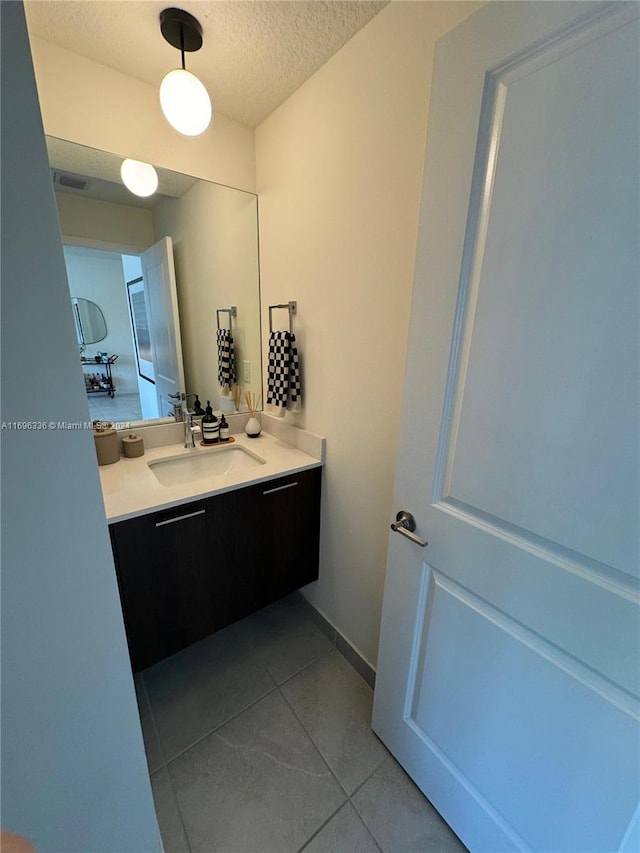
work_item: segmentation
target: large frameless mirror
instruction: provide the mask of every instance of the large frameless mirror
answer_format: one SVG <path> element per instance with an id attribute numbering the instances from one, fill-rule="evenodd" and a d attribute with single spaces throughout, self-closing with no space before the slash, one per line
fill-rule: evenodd
<path id="1" fill-rule="evenodd" d="M 94 337 L 101 351 L 118 357 L 113 370 L 114 395 L 107 413 L 105 400 L 89 399 L 90 407 L 103 406 L 96 416 L 126 422 L 170 417 L 171 409 L 158 391 L 158 377 L 165 374 L 164 367 L 152 364 L 154 329 L 170 328 L 151 303 L 147 287 L 153 285 L 154 267 L 145 263 L 145 256 L 158 243 L 170 238 L 169 251 L 174 264 L 177 299 L 171 307 L 179 330 L 184 377 L 180 391 L 198 394 L 204 407 L 209 399 L 214 408 L 229 413 L 247 410 L 219 380 L 218 329 L 228 329 L 235 345 L 236 388 L 242 402 L 245 390 L 260 397 L 262 372 L 257 201 L 255 194 L 158 168 L 159 190 L 149 198 L 136 197 L 123 186 L 119 173 L 123 157 L 52 137 L 46 137 L 71 294 L 99 305 L 109 321 L 105 337 Z M 85 335 L 86 357 L 95 356 Z"/>

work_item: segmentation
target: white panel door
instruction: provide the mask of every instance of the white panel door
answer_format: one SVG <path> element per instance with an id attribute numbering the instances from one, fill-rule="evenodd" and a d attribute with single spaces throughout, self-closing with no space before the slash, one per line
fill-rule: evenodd
<path id="1" fill-rule="evenodd" d="M 418 533 L 430 540 L 424 549 L 393 532 L 390 540 L 372 726 L 470 850 L 608 851 L 640 849 L 639 828 L 639 411 L 639 33 L 637 4 L 537 3 L 490 3 L 439 43 L 434 73 L 395 506 L 415 514 Z"/>
<path id="2" fill-rule="evenodd" d="M 141 254 L 141 259 L 149 316 L 150 332 L 159 416 L 171 415 L 173 411 L 171 395 L 181 394 L 185 392 L 183 362 L 172 241 L 170 237 L 165 237 Z"/>

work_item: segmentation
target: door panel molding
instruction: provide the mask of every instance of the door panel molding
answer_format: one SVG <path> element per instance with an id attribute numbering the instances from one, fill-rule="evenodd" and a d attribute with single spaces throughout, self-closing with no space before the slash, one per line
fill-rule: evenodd
<path id="1" fill-rule="evenodd" d="M 574 679 L 635 720 L 640 722 L 640 699 L 616 684 L 563 649 L 550 642 L 542 636 L 491 604 L 443 573 L 435 570 L 430 570 L 429 593 L 426 603 L 424 619 L 418 618 L 427 627 L 438 593 L 447 594 L 531 650 Z M 419 643 L 420 637 L 416 636 L 419 663 L 411 677 L 408 696 L 412 700 L 406 704 L 412 710 L 407 716 L 414 721 L 428 643 L 428 635 L 424 634 L 423 644 Z"/>
<path id="2" fill-rule="evenodd" d="M 416 658 L 420 661 L 411 684 L 410 713 L 404 723 L 509 838 L 520 848 L 528 849 L 522 838 L 536 839 L 535 849 L 547 849 L 549 826 L 540 826 L 532 814 L 519 815 L 520 826 L 510 824 L 504 816 L 513 812 L 512 801 L 524 779 L 531 779 L 549 824 L 553 826 L 561 814 L 576 812 L 579 786 L 591 788 L 595 800 L 601 779 L 616 771 L 607 795 L 616 801 L 621 820 L 629 819 L 635 805 L 631 788 L 638 774 L 635 750 L 640 702 L 541 636 L 433 568 L 428 573 L 429 596 L 421 604 L 427 630 Z M 609 849 L 612 840 L 604 834 L 590 848 L 590 838 L 598 839 L 598 815 L 581 815 L 584 849 Z M 560 793 L 541 784 L 560 753 L 568 766 L 563 768 L 571 783 Z M 607 730 L 612 734 L 607 741 L 592 741 L 593 721 L 597 730 Z M 520 681 L 520 671 L 529 673 L 527 682 Z"/>
<path id="3" fill-rule="evenodd" d="M 595 584 L 634 603 L 639 603 L 639 587 L 638 580 L 614 567 L 597 561 L 502 519 L 496 517 L 482 510 L 451 497 L 446 497 L 432 505 L 434 509 L 444 511 L 453 517 L 482 529 L 489 534 L 502 539 L 517 547 L 551 563 L 561 570 L 568 571 L 591 583 Z"/>
<path id="4" fill-rule="evenodd" d="M 416 722 L 414 719 L 407 719 L 407 727 L 412 731 L 414 735 L 432 755 L 434 760 L 450 775 L 450 784 L 459 787 L 474 803 L 478 811 L 484 814 L 488 823 L 500 837 L 502 842 L 495 848 L 502 851 L 511 849 L 521 851 L 530 851 L 531 849 L 524 840 L 459 769 Z"/>
<path id="5" fill-rule="evenodd" d="M 551 553 L 571 554 L 594 574 L 638 576 L 636 544 L 628 538 L 628 516 L 637 518 L 637 470 L 622 461 L 624 455 L 615 442 L 601 449 L 599 439 L 604 411 L 613 410 L 632 419 L 637 380 L 630 370 L 624 384 L 607 398 L 607 389 L 617 387 L 607 376 L 618 371 L 623 352 L 602 359 L 602 376 L 569 381 L 603 346 L 590 332 L 606 314 L 608 296 L 597 275 L 583 294 L 581 269 L 572 270 L 559 297 L 556 280 L 562 268 L 542 269 L 537 281 L 523 264 L 523 280 L 517 279 L 518 251 L 544 214 L 545 196 L 539 197 L 533 221 L 521 214 L 518 200 L 505 193 L 505 174 L 499 198 L 504 210 L 494 210 L 494 191 L 501 161 L 501 147 L 511 87 L 563 60 L 566 80 L 574 81 L 566 63 L 585 62 L 579 51 L 596 43 L 605 63 L 608 56 L 603 39 L 637 16 L 637 10 L 613 4 L 552 35 L 486 74 L 471 193 L 432 495 L 432 503 L 449 502 L 543 546 Z M 545 258 L 563 261 L 556 232 L 543 235 L 528 258 L 535 265 Z M 585 197 L 595 207 L 599 192 L 596 181 L 605 181 L 618 167 L 608 156 Z M 496 275 L 496 247 L 501 243 L 512 242 L 504 284 Z M 624 512 L 613 512 L 610 504 L 615 489 L 627 497 Z M 634 306 L 619 305 L 620 317 L 609 317 L 607 329 L 631 315 Z M 580 501 L 569 500 L 569 483 L 582 483 Z M 531 389 L 517 388 L 512 382 L 516 373 L 529 378 Z M 600 501 L 588 498 L 596 481 L 605 482 Z M 547 460 L 545 470 L 533 464 L 533 488 L 527 488 L 531 475 L 531 457 Z M 600 511 L 609 519 L 606 529 L 595 530 Z M 542 482 L 548 486 L 547 501 L 539 504 L 538 495 Z M 628 144 L 625 163 L 634 167 L 633 143 Z M 492 265 L 485 272 L 485 252 L 490 238 Z M 527 103 L 517 102 L 516 116 L 527 113 Z M 575 179 L 567 184 L 567 205 L 572 199 Z M 582 135 L 579 128 L 566 141 L 577 144 Z M 597 228 L 597 215 L 591 214 L 585 225 Z M 513 143 L 510 167 L 505 164 L 507 178 L 513 174 Z M 591 311 L 577 309 L 581 296 Z M 471 358 L 481 366 L 468 373 Z M 524 517 L 535 523 L 529 528 L 521 523 Z M 548 168 L 544 157 L 540 158 L 542 170 Z M 546 136 L 542 127 L 540 139 L 543 147 Z M 608 42 L 609 54 L 618 43 Z M 516 139 L 524 132 L 516 125 Z M 533 87 L 530 98 L 541 94 Z M 536 139 L 534 129 L 525 133 Z M 562 174 L 562 162 L 554 165 Z M 543 294 L 549 305 L 539 302 Z M 617 37 L 630 37 L 626 30 Z M 528 328 L 523 318 L 532 318 Z"/>
<path id="6" fill-rule="evenodd" d="M 607 2 L 598 4 L 579 18 L 494 66 L 486 75 L 481 105 L 475 158 L 467 218 L 449 364 L 443 406 L 443 416 L 433 483 L 433 503 L 450 494 L 451 445 L 455 443 L 461 398 L 463 391 L 479 282 L 491 208 L 491 203 L 509 83 L 514 82 L 590 42 L 635 20 L 638 14 L 634 3 Z"/>

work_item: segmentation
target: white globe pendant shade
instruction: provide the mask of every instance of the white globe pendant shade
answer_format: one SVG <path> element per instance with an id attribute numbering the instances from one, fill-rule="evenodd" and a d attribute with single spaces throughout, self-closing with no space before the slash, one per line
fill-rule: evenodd
<path id="1" fill-rule="evenodd" d="M 157 190 L 158 184 L 158 176 L 156 170 L 152 165 L 139 161 L 131 159 L 125 159 L 122 164 L 120 171 L 122 180 L 125 186 L 134 194 L 143 197 L 147 197 L 153 194 Z"/>
<path id="2" fill-rule="evenodd" d="M 209 125 L 212 115 L 212 105 L 206 88 L 197 77 L 185 69 L 176 69 L 171 71 L 163 78 L 160 88 L 160 101 L 162 110 L 169 123 L 179 132 L 188 136 L 195 136 L 201 134 Z"/>

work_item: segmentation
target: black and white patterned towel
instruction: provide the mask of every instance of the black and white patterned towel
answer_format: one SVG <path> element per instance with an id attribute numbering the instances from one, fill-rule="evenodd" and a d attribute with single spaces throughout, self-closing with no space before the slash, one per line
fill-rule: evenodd
<path id="1" fill-rule="evenodd" d="M 301 406 L 301 387 L 300 368 L 298 352 L 294 334 L 287 331 L 274 331 L 270 333 L 267 373 L 267 392 L 266 409 L 267 413 L 280 417 L 284 416 L 285 409 L 296 412 Z"/>
<path id="2" fill-rule="evenodd" d="M 223 394 L 228 394 L 230 389 L 236 382 L 235 357 L 233 338 L 229 329 L 217 329 L 217 336 L 218 362 L 218 381 L 221 387 Z"/>

